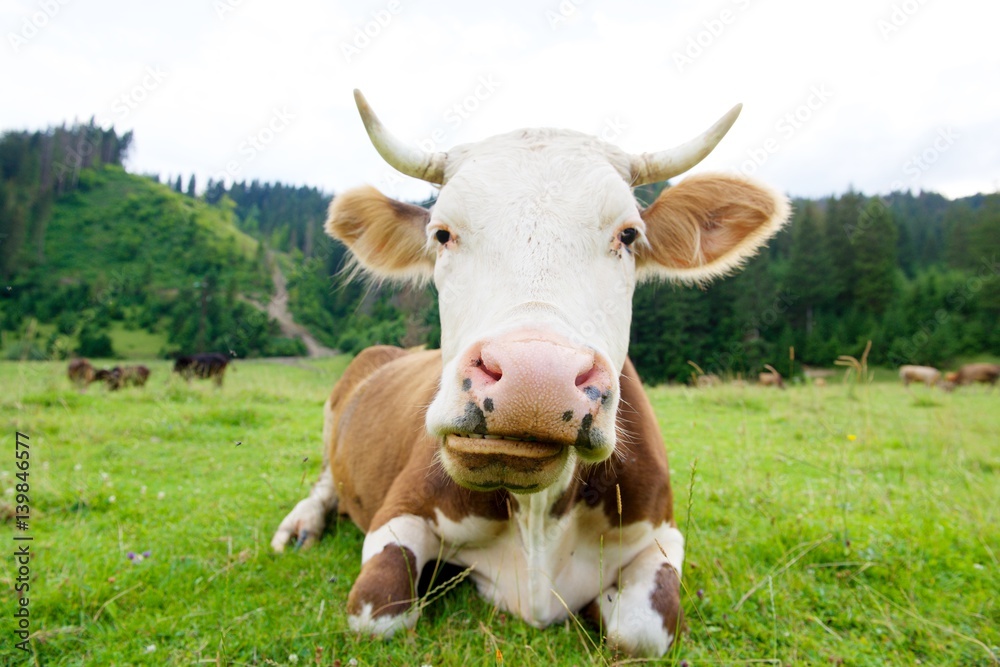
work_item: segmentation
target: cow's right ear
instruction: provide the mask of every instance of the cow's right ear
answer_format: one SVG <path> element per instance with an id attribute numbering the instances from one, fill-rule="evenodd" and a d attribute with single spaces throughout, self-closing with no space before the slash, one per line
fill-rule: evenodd
<path id="1" fill-rule="evenodd" d="M 427 244 L 426 229 L 430 216 L 428 209 L 390 199 L 371 186 L 364 186 L 346 191 L 333 199 L 325 227 L 326 233 L 347 245 L 358 265 L 380 279 L 422 282 L 432 278 L 435 256 Z"/>

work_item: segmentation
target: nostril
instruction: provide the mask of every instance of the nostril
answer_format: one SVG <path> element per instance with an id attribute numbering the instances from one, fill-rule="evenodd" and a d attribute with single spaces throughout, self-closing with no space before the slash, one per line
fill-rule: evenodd
<path id="1" fill-rule="evenodd" d="M 491 379 L 492 382 L 498 382 L 502 377 L 502 370 L 498 367 L 494 368 L 490 368 L 482 358 L 478 358 L 473 362 L 473 366 L 481 373 Z"/>
<path id="2" fill-rule="evenodd" d="M 576 377 L 575 384 L 577 387 L 582 388 L 589 384 L 593 383 L 600 373 L 596 363 L 590 369 Z"/>

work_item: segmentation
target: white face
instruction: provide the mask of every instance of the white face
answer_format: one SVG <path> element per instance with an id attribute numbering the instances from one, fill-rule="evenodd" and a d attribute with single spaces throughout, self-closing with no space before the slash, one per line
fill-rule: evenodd
<path id="1" fill-rule="evenodd" d="M 634 254 L 619 238 L 625 229 L 635 229 L 641 237 L 644 225 L 631 190 L 613 161 L 628 159 L 618 149 L 574 133 L 553 133 L 537 151 L 515 148 L 509 134 L 451 151 L 456 169 L 440 192 L 428 226 L 428 242 L 438 253 L 433 277 L 439 293 L 443 359 L 446 364 L 475 340 L 523 325 L 548 327 L 577 344 L 593 348 L 608 357 L 618 371 L 624 363 L 628 346 L 632 297 L 636 281 Z M 445 231 L 451 238 L 442 245 L 437 236 Z M 503 150 L 509 140 L 512 150 Z"/>
<path id="2" fill-rule="evenodd" d="M 427 413 L 427 428 L 436 438 L 481 427 L 484 433 L 572 443 L 576 437 L 575 455 L 590 461 L 604 460 L 614 450 L 620 373 L 627 354 L 636 270 L 633 248 L 640 242 L 645 227 L 623 172 L 628 159 L 623 153 L 596 140 L 568 132 L 538 131 L 543 141 L 526 141 L 522 131 L 449 151 L 451 173 L 433 209 L 427 229 L 428 241 L 437 253 L 433 277 L 439 292 L 444 370 L 440 390 Z M 526 388 L 506 394 L 471 367 L 490 366 L 488 349 L 508 358 L 504 374 Z M 502 396 L 505 410 L 486 414 L 497 395 Z M 556 459 L 545 468 L 555 476 L 563 459 Z M 451 456 L 444 455 L 445 467 L 457 477 Z M 565 381 L 542 380 L 566 373 Z"/>

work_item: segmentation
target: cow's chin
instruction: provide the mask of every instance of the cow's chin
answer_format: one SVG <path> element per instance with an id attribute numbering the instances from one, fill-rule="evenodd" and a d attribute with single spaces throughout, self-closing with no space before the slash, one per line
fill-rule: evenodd
<path id="1" fill-rule="evenodd" d="M 534 442 L 495 438 L 473 435 L 447 434 L 441 440 L 440 459 L 448 475 L 461 486 L 479 491 L 490 491 L 503 488 L 516 493 L 535 493 L 549 487 L 559 479 L 567 464 L 570 446 L 556 443 Z"/>

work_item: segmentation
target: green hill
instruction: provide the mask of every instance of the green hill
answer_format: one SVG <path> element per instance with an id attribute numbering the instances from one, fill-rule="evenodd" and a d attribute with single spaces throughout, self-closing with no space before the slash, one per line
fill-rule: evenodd
<path id="1" fill-rule="evenodd" d="M 129 174 L 117 165 L 105 164 L 81 171 L 74 191 L 54 199 L 43 233 L 23 244 L 0 303 L 0 329 L 5 356 L 14 358 L 69 355 L 146 357 L 201 350 L 224 350 L 238 356 L 302 353 L 299 344 L 279 338 L 277 325 L 249 302 L 266 303 L 273 287 L 263 245 L 237 228 L 233 203 L 226 198 L 213 205 L 181 194 L 149 178 Z"/>

